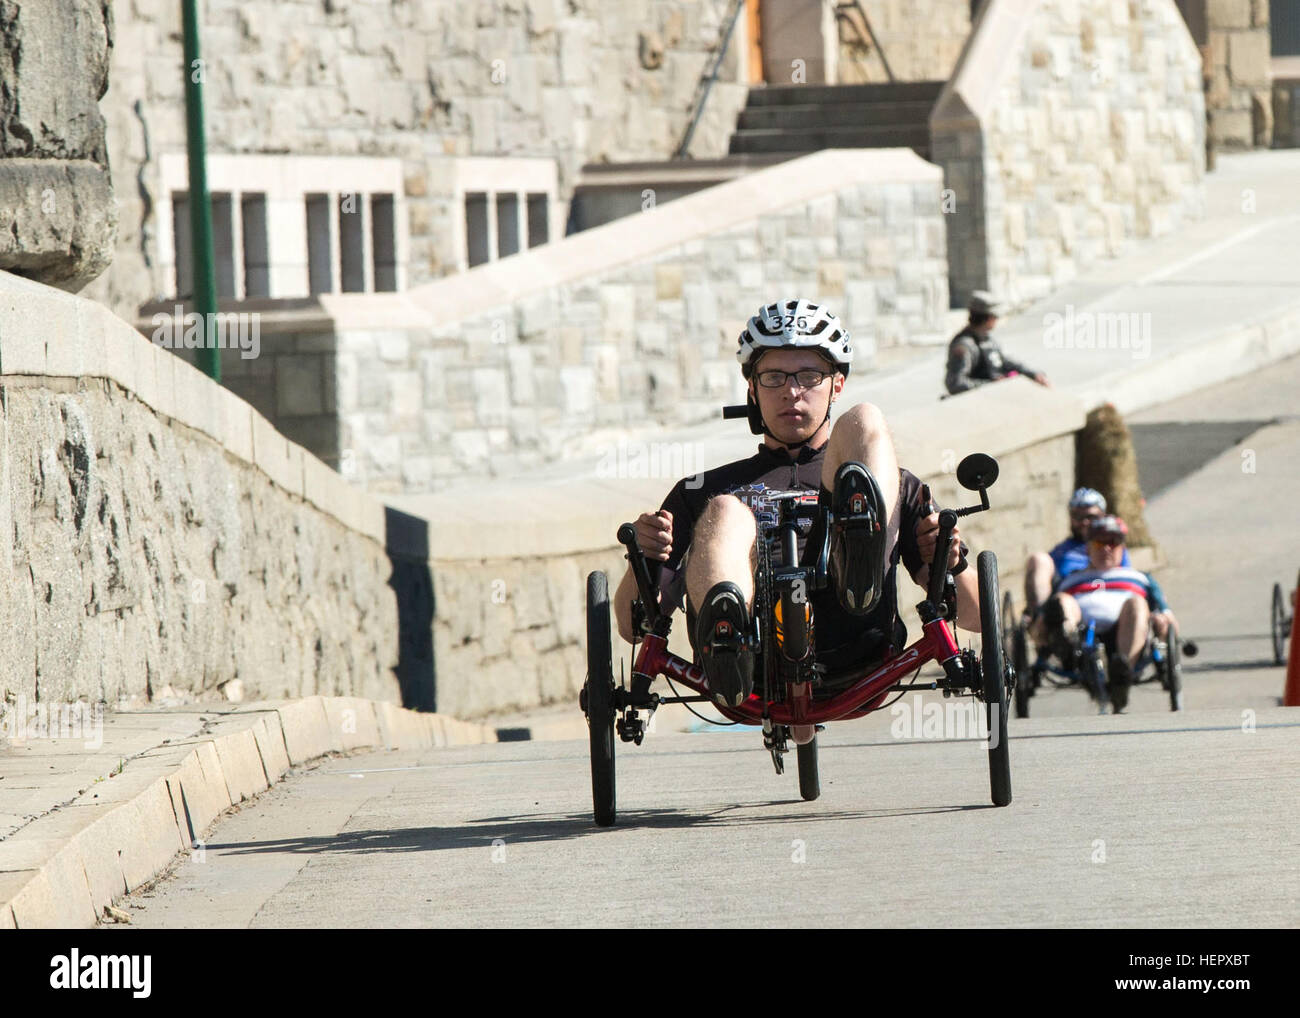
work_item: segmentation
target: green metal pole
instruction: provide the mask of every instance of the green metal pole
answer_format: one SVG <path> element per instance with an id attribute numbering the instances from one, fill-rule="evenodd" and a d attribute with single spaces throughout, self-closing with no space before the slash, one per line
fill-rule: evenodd
<path id="1" fill-rule="evenodd" d="M 214 347 L 217 305 L 210 198 L 206 175 L 206 151 L 202 87 L 205 65 L 201 58 L 197 6 L 198 0 L 182 0 L 185 91 L 187 118 L 187 144 L 189 179 L 189 204 L 191 221 L 194 309 L 203 320 L 205 341 L 198 353 L 198 368 L 215 381 L 220 381 L 220 351 Z"/>

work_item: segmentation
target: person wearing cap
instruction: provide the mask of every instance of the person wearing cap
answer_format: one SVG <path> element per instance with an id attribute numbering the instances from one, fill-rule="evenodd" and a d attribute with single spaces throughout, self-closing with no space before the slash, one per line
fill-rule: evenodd
<path id="1" fill-rule="evenodd" d="M 1110 652 L 1109 692 L 1115 713 L 1126 709 L 1137 665 L 1152 631 L 1162 640 L 1178 633 L 1178 625 L 1158 583 L 1147 573 L 1122 565 L 1128 531 L 1122 518 L 1106 514 L 1094 521 L 1088 531 L 1088 567 L 1065 576 L 1043 609 L 1052 640 L 1063 641 L 1081 625 L 1092 621 L 1097 635 Z"/>
<path id="2" fill-rule="evenodd" d="M 968 323 L 950 342 L 947 362 L 946 387 L 949 394 L 953 395 L 973 389 L 986 383 L 1021 374 L 1044 386 L 1050 385 L 1045 375 L 1005 356 L 992 334 L 1000 313 L 999 304 L 988 291 L 975 291 L 970 298 Z"/>

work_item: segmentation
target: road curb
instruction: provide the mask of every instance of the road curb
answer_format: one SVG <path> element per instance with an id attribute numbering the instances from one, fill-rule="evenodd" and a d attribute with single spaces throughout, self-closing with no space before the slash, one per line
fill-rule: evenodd
<path id="1" fill-rule="evenodd" d="M 0 843 L 0 929 L 91 927 L 114 900 L 150 881 L 169 866 L 178 853 L 201 847 L 201 834 L 230 806 L 252 799 L 279 781 L 290 768 L 335 752 L 369 749 L 419 749 L 496 742 L 498 733 L 490 726 L 359 698 L 314 696 L 299 700 L 253 704 L 222 711 L 193 739 L 165 743 L 132 758 L 113 780 L 31 822 Z"/>

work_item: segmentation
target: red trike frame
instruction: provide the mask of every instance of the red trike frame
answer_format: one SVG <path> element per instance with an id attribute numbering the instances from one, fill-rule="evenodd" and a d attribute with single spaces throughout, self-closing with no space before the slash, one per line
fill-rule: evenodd
<path id="1" fill-rule="evenodd" d="M 961 653 L 944 617 L 923 625 L 923 636 L 898 654 L 852 681 L 852 685 L 827 699 L 814 703 L 808 681 L 787 685 L 788 702 L 767 705 L 757 693 L 738 707 L 723 706 L 710 698 L 709 703 L 728 719 L 742 724 L 761 725 L 766 715 L 775 724 L 807 725 L 862 717 L 876 709 L 893 686 L 929 661 L 945 662 Z M 664 637 L 651 634 L 644 636 L 632 672 L 652 678 L 663 675 L 687 685 L 701 695 L 708 696 L 707 681 L 700 666 L 688 662 L 669 651 Z"/>

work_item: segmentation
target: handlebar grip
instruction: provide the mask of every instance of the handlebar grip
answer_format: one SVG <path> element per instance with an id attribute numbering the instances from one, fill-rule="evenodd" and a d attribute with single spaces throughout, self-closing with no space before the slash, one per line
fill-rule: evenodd
<path id="1" fill-rule="evenodd" d="M 936 607 L 941 604 L 947 572 L 947 560 L 951 544 L 952 532 L 957 524 L 957 515 L 952 509 L 944 509 L 939 514 L 939 532 L 932 561 L 930 565 L 929 587 L 927 593 L 928 598 Z"/>
<path id="2" fill-rule="evenodd" d="M 627 548 L 627 556 L 647 618 L 652 630 L 658 630 L 661 616 L 658 599 L 654 591 L 655 585 L 651 577 L 649 564 L 638 542 L 635 525 L 631 523 L 624 523 L 617 529 L 617 540 Z"/>
<path id="3" fill-rule="evenodd" d="M 735 419 L 746 418 L 748 415 L 748 406 L 744 404 L 734 405 L 724 406 L 722 411 L 724 419 Z"/>

